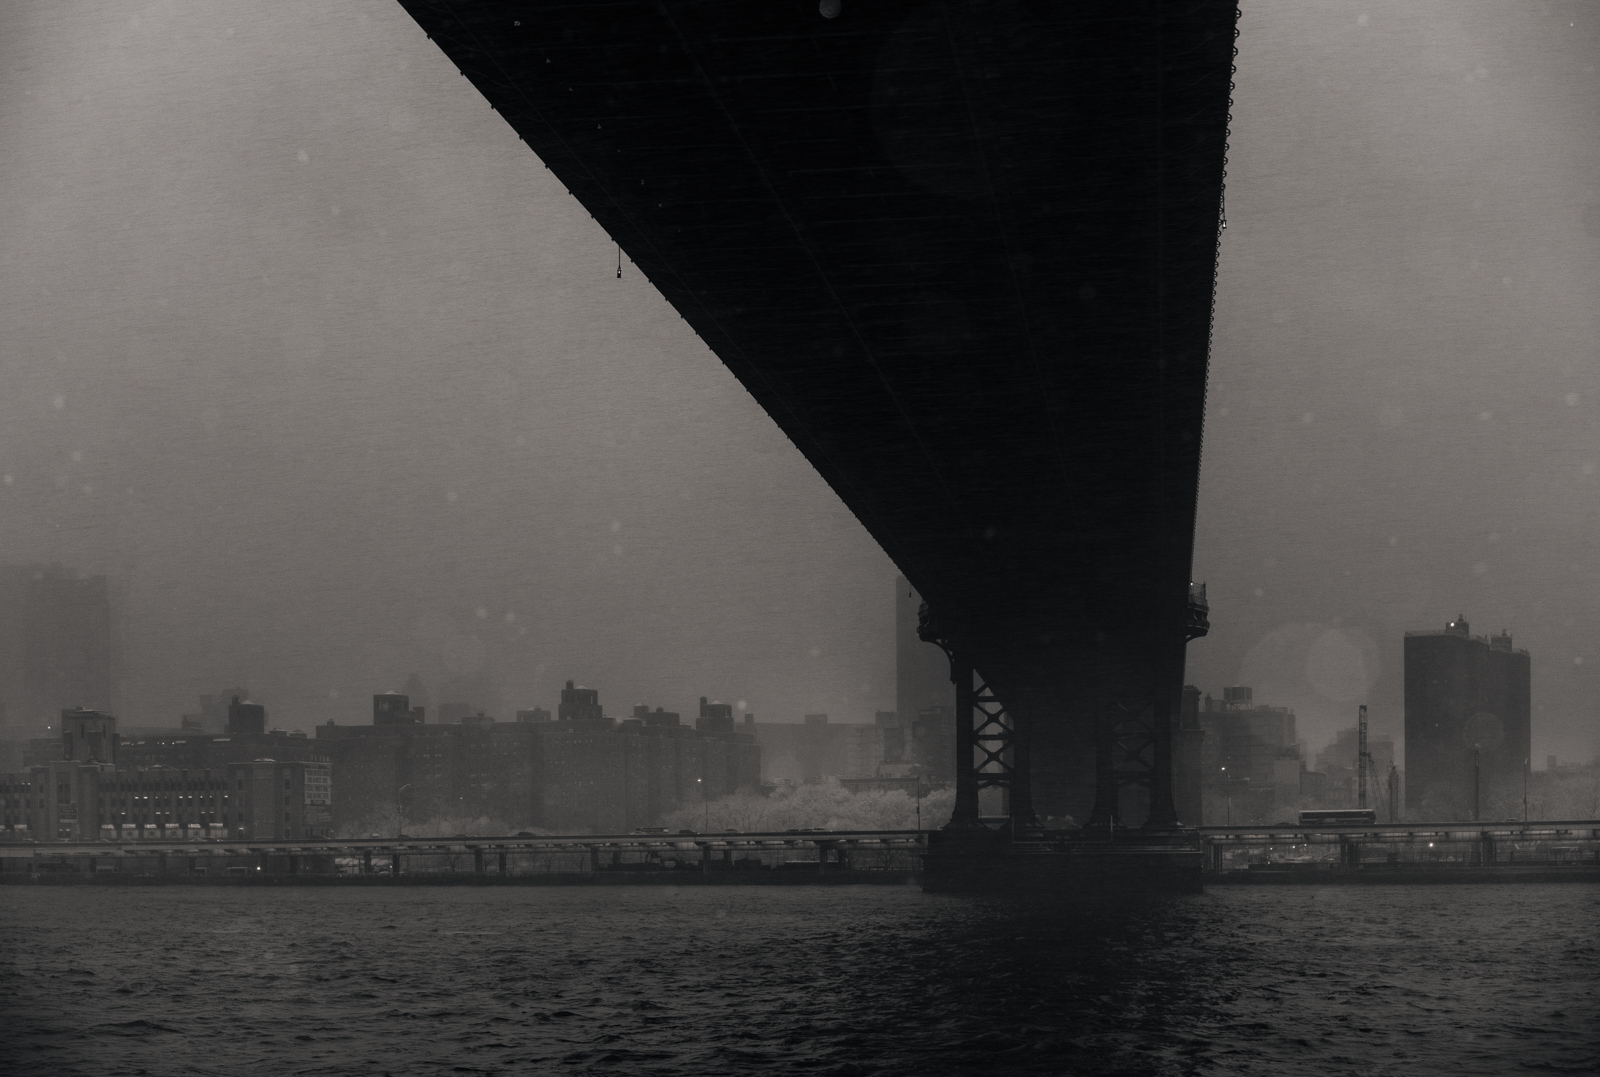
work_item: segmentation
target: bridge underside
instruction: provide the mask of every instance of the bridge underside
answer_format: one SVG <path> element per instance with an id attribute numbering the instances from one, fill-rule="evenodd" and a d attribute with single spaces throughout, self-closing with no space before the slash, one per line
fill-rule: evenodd
<path id="1" fill-rule="evenodd" d="M 752 393 L 930 603 L 941 633 L 1032 737 L 1021 764 L 1040 814 L 1087 819 L 1095 797 L 1095 730 L 1110 709 L 1161 717 L 1181 678 L 1235 15 L 1234 0 L 1134 0 L 1094 5 L 1047 0 L 847 0 L 827 19 L 815 0 L 575 0 L 401 0 L 409 12 Z"/>

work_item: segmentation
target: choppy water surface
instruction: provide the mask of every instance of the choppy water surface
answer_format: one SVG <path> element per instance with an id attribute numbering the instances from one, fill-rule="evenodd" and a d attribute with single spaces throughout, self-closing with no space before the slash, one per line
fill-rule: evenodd
<path id="1" fill-rule="evenodd" d="M 1413 1074 L 1596 1073 L 1600 1063 L 1600 890 L 1582 885 L 1478 887 L 1228 888 L 1197 895 L 1087 908 L 925 895 L 912 888 L 404 888 L 388 889 L 7 887 L 0 891 L 0 1060 L 10 1074 L 413 1074 L 526 1072 L 538 1066 L 576 1074 L 910 1074 Z"/>

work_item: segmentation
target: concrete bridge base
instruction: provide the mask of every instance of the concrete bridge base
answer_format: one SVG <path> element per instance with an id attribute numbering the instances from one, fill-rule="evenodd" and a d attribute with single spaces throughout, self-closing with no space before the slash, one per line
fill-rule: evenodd
<path id="1" fill-rule="evenodd" d="M 1195 893 L 1203 891 L 1203 854 L 1197 832 L 1176 828 L 1162 831 L 1119 831 L 1113 840 L 1085 840 L 1075 834 L 1034 833 L 1014 837 L 1006 831 L 977 830 L 936 832 L 930 836 L 928 853 L 924 856 L 923 885 L 924 892 L 1091 895 L 1126 894 L 1134 892 Z"/>

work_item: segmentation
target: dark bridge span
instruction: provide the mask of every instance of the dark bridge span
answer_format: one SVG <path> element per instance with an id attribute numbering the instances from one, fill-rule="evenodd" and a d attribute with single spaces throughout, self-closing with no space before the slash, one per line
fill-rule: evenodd
<path id="1" fill-rule="evenodd" d="M 976 824 L 978 783 L 1005 787 L 1014 821 L 1029 823 L 1034 812 L 1108 823 L 1118 782 L 1149 782 L 1152 825 L 1174 823 L 1167 735 L 1181 678 L 1236 9 L 1233 0 L 1122 0 L 1106 5 L 1044 0 L 846 0 L 826 19 L 815 0 L 455 0 L 402 0 L 402 4 L 762 404 L 931 604 L 937 635 L 992 689 L 995 718 L 975 744 L 992 752 L 982 775 L 965 774 L 958 816 Z"/>

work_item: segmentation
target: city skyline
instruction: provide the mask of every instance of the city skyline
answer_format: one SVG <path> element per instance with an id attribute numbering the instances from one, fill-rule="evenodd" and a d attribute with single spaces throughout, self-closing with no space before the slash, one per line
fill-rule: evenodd
<path id="1" fill-rule="evenodd" d="M 11 562 L 58 562 L 127 581 L 130 634 L 123 712 L 137 722 L 183 713 L 196 694 L 241 682 L 310 724 L 359 709 L 365 691 L 418 672 L 429 685 L 490 670 L 507 706 L 550 700 L 564 678 L 606 684 L 613 699 L 692 700 L 706 691 L 770 718 L 823 711 L 856 722 L 894 705 L 893 616 L 881 594 L 896 570 L 747 395 L 628 264 L 615 279 L 616 250 L 398 8 L 376 3 L 286 13 L 228 4 L 105 22 L 91 5 L 18 6 L 7 14 L 1 129 L 17 163 L 5 180 L 7 380 L 0 547 Z M 1533 651 L 1533 755 L 1595 752 L 1595 566 L 1585 543 L 1596 521 L 1595 318 L 1600 211 L 1581 88 L 1595 86 L 1593 31 L 1562 7 L 1508 22 L 1494 5 L 1429 5 L 1368 18 L 1352 4 L 1305 11 L 1246 6 L 1241 35 L 1194 576 L 1210 585 L 1213 632 L 1189 648 L 1189 683 L 1247 685 L 1298 714 L 1309 742 L 1328 740 L 1365 701 L 1376 732 L 1400 731 L 1401 638 L 1463 613 Z"/>

